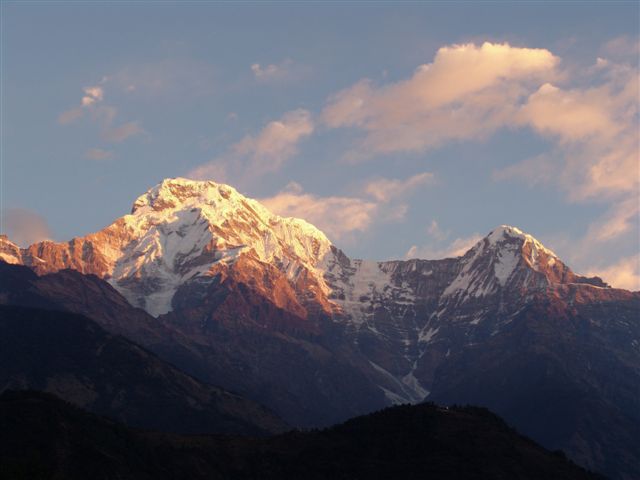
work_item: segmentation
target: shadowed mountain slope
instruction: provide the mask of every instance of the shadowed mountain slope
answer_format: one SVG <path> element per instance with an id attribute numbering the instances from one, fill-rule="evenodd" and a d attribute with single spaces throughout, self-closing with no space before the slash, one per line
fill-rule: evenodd
<path id="1" fill-rule="evenodd" d="M 10 306 L 0 306 L 0 391 L 11 389 L 35 389 L 54 393 L 74 404 L 138 427 L 188 433 L 205 432 L 263 434 L 286 430 L 285 424 L 269 411 L 255 403 L 216 387 L 204 384 L 176 369 L 143 348 L 120 336 L 109 334 L 94 322 L 82 316 L 65 312 Z"/>

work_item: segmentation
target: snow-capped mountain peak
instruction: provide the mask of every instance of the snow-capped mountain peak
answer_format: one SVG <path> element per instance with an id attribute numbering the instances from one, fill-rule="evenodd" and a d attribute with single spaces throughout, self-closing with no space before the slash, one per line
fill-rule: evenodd
<path id="1" fill-rule="evenodd" d="M 445 296 L 479 297 L 491 294 L 504 287 L 515 288 L 541 286 L 562 282 L 575 275 L 558 259 L 557 255 L 532 236 L 513 226 L 503 225 L 492 231 L 485 237 L 474 245 L 461 259 L 463 266 L 458 275 L 444 292 Z"/>
<path id="2" fill-rule="evenodd" d="M 545 247 L 544 245 L 531 235 L 522 231 L 516 227 L 506 225 L 502 225 L 494 230 L 486 237 L 490 245 L 498 244 L 507 240 L 514 240 L 522 243 L 523 248 L 528 247 L 525 257 L 533 268 L 536 268 L 538 260 L 541 254 L 544 254 L 551 263 L 558 259 L 557 255 L 551 250 Z"/>
<path id="3" fill-rule="evenodd" d="M 186 203 L 209 204 L 213 205 L 233 197 L 232 202 L 241 195 L 233 187 L 211 181 L 195 181 L 179 177 L 164 180 L 137 198 L 132 207 L 132 214 L 153 211 L 161 211 L 167 209 L 176 209 Z"/>
<path id="4" fill-rule="evenodd" d="M 330 248 L 330 241 L 320 230 L 302 219 L 280 217 L 272 213 L 258 202 L 244 196 L 231 186 L 210 181 L 197 181 L 179 178 L 165 180 L 149 190 L 135 201 L 132 210 L 132 216 L 167 225 L 178 217 L 185 219 L 174 226 L 183 229 L 194 217 L 213 228 L 214 237 L 238 248 L 253 248 L 261 261 L 271 261 L 285 245 L 276 245 L 285 242 L 294 254 L 309 263 L 314 263 Z"/>

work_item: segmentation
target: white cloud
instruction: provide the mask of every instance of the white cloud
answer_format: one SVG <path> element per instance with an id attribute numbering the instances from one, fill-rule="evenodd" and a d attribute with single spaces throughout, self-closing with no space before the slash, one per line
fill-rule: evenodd
<path id="1" fill-rule="evenodd" d="M 90 87 L 85 87 L 83 90 L 84 94 L 81 99 L 80 106 L 66 111 L 60 114 L 58 118 L 58 123 L 65 125 L 73 122 L 83 116 L 86 110 L 103 100 L 104 96 L 104 89 L 100 86 L 94 86 Z"/>
<path id="2" fill-rule="evenodd" d="M 186 175 L 186 177 L 195 179 L 208 180 L 212 180 L 219 183 L 230 183 L 228 168 L 228 165 L 222 161 L 212 161 L 190 170 Z"/>
<path id="3" fill-rule="evenodd" d="M 256 135 L 248 135 L 238 142 L 234 144 L 221 156 L 203 165 L 198 166 L 187 173 L 188 177 L 199 179 L 207 179 L 216 174 L 224 173 L 225 179 L 231 177 L 238 185 L 249 178 L 256 179 L 267 173 L 276 171 L 282 168 L 285 163 L 298 152 L 298 143 L 313 133 L 315 126 L 309 111 L 302 109 L 286 112 L 280 120 L 270 122 Z"/>
<path id="4" fill-rule="evenodd" d="M 84 112 L 82 108 L 74 108 L 61 113 L 58 117 L 58 123 L 65 125 L 73 122 L 83 116 Z"/>
<path id="5" fill-rule="evenodd" d="M 102 101 L 104 96 L 104 91 L 102 87 L 98 86 L 84 88 L 85 96 L 82 96 L 81 105 L 85 107 L 95 104 L 94 103 Z"/>
<path id="6" fill-rule="evenodd" d="M 494 180 L 517 178 L 531 185 L 544 183 L 553 184 L 566 193 L 568 200 L 575 202 L 596 202 L 608 204 L 605 214 L 591 222 L 584 235 L 570 242 L 566 249 L 568 258 L 574 264 L 596 273 L 589 265 L 593 265 L 593 259 L 602 257 L 604 248 L 609 255 L 618 249 L 626 253 L 633 245 L 637 249 L 640 232 L 640 139 L 638 97 L 638 69 L 636 56 L 632 65 L 599 58 L 595 65 L 580 73 L 582 85 L 588 79 L 590 87 L 564 88 L 547 83 L 531 94 L 516 116 L 516 122 L 523 126 L 529 126 L 542 135 L 555 141 L 553 151 L 494 172 Z M 612 266 L 601 269 L 606 280 L 617 286 L 633 285 L 635 276 L 630 257 L 624 257 Z M 623 57 L 636 48 L 626 39 L 618 39 L 603 48 L 613 57 Z"/>
<path id="7" fill-rule="evenodd" d="M 440 241 L 445 239 L 449 236 L 449 232 L 446 232 L 442 230 L 437 221 L 433 219 L 427 230 L 428 235 L 434 238 L 435 240 Z"/>
<path id="8" fill-rule="evenodd" d="M 350 154 L 350 158 L 365 158 L 373 155 L 397 152 L 420 152 L 454 140 L 483 138 L 510 123 L 520 100 L 543 80 L 556 78 L 555 68 L 560 60 L 547 50 L 513 47 L 508 44 L 494 44 L 487 42 L 480 46 L 472 44 L 450 46 L 439 49 L 433 63 L 420 66 L 409 79 L 377 88 L 370 80 L 363 80 L 331 97 L 323 113 L 323 120 L 330 128 L 355 127 L 365 131 L 365 136 Z"/>
<path id="9" fill-rule="evenodd" d="M 429 244 L 421 246 L 415 245 L 411 246 L 405 255 L 407 259 L 415 258 L 428 259 L 435 259 L 456 257 L 464 255 L 467 251 L 483 238 L 480 234 L 475 233 L 467 237 L 460 237 L 455 239 L 450 243 L 443 247 L 437 246 L 443 238 L 438 226 L 438 234 L 439 238 L 436 238 L 435 244 Z M 429 229 L 431 231 L 434 224 L 432 224 Z"/>
<path id="10" fill-rule="evenodd" d="M 143 63 L 137 63 L 124 68 L 104 78 L 104 83 L 112 88 L 141 99 L 149 99 L 155 102 L 160 101 L 174 101 L 178 99 L 198 97 L 214 94 L 217 88 L 216 70 L 211 64 L 199 60 L 188 58 L 169 58 L 158 61 Z"/>
<path id="11" fill-rule="evenodd" d="M 291 59 L 285 59 L 279 63 L 263 65 L 259 63 L 255 63 L 250 66 L 251 71 L 257 81 L 261 83 L 284 83 L 299 79 L 306 75 L 308 69 L 303 66 L 293 62 Z"/>
<path id="12" fill-rule="evenodd" d="M 280 215 L 302 218 L 315 225 L 327 234 L 332 240 L 349 241 L 354 240 L 357 234 L 361 234 L 378 224 L 402 221 L 407 216 L 408 204 L 396 201 L 410 193 L 412 189 L 431 181 L 432 175 L 425 172 L 404 180 L 380 178 L 365 185 L 361 193 L 369 199 L 358 196 L 320 196 L 304 192 L 303 188 L 296 182 L 291 182 L 284 190 L 273 196 L 260 200 L 265 206 Z"/>
<path id="13" fill-rule="evenodd" d="M 452 242 L 447 251 L 447 256 L 459 256 L 463 255 L 472 247 L 484 237 L 476 233 L 468 237 L 457 238 Z"/>
<path id="14" fill-rule="evenodd" d="M 525 182 L 530 186 L 557 181 L 558 159 L 548 153 L 544 153 L 505 167 L 492 173 L 493 180 L 498 181 L 517 179 Z M 561 151 L 556 153 L 561 156 Z"/>
<path id="15" fill-rule="evenodd" d="M 269 122 L 257 136 L 247 136 L 231 148 L 236 155 L 250 157 L 252 161 L 252 167 L 257 167 L 261 172 L 278 170 L 284 162 L 297 153 L 297 145 L 304 138 L 311 135 L 315 127 L 309 111 L 302 109 L 286 112 L 280 120 Z"/>
<path id="16" fill-rule="evenodd" d="M 87 159 L 100 161 L 101 160 L 105 160 L 113 157 L 113 152 L 104 150 L 99 148 L 91 148 L 85 152 L 85 156 Z"/>
<path id="17" fill-rule="evenodd" d="M 608 57 L 636 62 L 640 53 L 640 39 L 636 36 L 623 35 L 610 40 L 601 48 L 601 52 Z"/>
<path id="18" fill-rule="evenodd" d="M 397 197 L 405 195 L 409 193 L 416 188 L 426 184 L 433 180 L 433 173 L 425 172 L 413 176 L 405 180 L 393 179 L 381 179 L 373 180 L 367 183 L 364 189 L 365 193 L 369 195 L 380 202 L 387 202 Z"/>
<path id="19" fill-rule="evenodd" d="M 487 42 L 480 46 L 472 44 L 443 47 L 437 53 L 432 63 L 420 66 L 412 76 L 406 80 L 378 87 L 368 80 L 363 80 L 331 97 L 321 117 L 330 128 L 354 127 L 365 133 L 346 158 L 355 159 L 397 152 L 420 152 L 452 141 L 482 139 L 502 128 L 530 128 L 556 143 L 551 151 L 493 173 L 496 180 L 521 178 L 530 184 L 554 183 L 565 190 L 571 201 L 599 200 L 627 204 L 630 198 L 637 202 L 640 186 L 637 67 L 599 59 L 596 74 L 591 67 L 580 73 L 581 77 L 592 73 L 600 83 L 590 87 L 566 88 L 553 84 L 568 79 L 558 74 L 559 59 L 547 50 L 514 47 L 507 44 L 492 44 Z M 630 51 L 637 47 L 627 39 L 618 39 L 605 47 L 608 52 Z"/>
<path id="20" fill-rule="evenodd" d="M 286 189 L 271 197 L 260 199 L 260 202 L 276 214 L 286 217 L 295 217 L 304 219 L 317 227 L 333 240 L 340 240 L 356 232 L 362 232 L 368 229 L 372 224 L 377 208 L 375 203 L 354 197 L 332 196 L 322 197 L 304 192 L 298 183 L 290 183 Z"/>
<path id="21" fill-rule="evenodd" d="M 101 124 L 101 135 L 104 140 L 116 143 L 119 143 L 130 137 L 143 133 L 144 131 L 138 122 L 128 122 L 119 126 L 113 126 L 117 112 L 116 107 L 106 105 L 102 103 L 105 93 L 103 86 L 98 85 L 91 87 L 84 87 L 84 95 L 81 99 L 81 106 L 66 111 L 59 115 L 58 119 L 58 123 L 65 125 L 73 122 L 84 116 L 85 112 L 90 113 L 89 118 Z M 108 82 L 109 78 L 105 77 L 101 82 L 101 84 Z M 84 155 L 88 158 L 94 159 L 95 155 Z"/>
<path id="22" fill-rule="evenodd" d="M 9 239 L 20 246 L 25 247 L 40 241 L 51 239 L 52 234 L 45 218 L 38 214 L 30 210 L 19 208 L 10 208 L 2 210 L 2 226 Z"/>
<path id="23" fill-rule="evenodd" d="M 266 65 L 268 66 L 262 67 L 259 63 L 255 63 L 251 65 L 251 70 L 255 77 L 260 80 L 264 80 L 275 77 L 279 76 L 281 72 L 282 68 L 274 64 Z"/>
<path id="24" fill-rule="evenodd" d="M 138 122 L 129 122 L 122 125 L 116 127 L 106 126 L 102 133 L 102 137 L 104 140 L 116 143 L 120 143 L 130 137 L 144 133 L 144 131 Z"/>
<path id="25" fill-rule="evenodd" d="M 529 97 L 527 103 L 518 111 L 517 122 L 530 126 L 543 135 L 557 140 L 555 170 L 548 178 L 556 182 L 576 201 L 605 196 L 611 198 L 638 192 L 640 179 L 640 168 L 638 162 L 638 147 L 640 140 L 638 125 L 638 104 L 637 69 L 618 69 L 614 64 L 605 68 L 617 71 L 601 85 L 583 89 L 562 89 L 549 84 L 544 85 Z M 531 164 L 519 172 L 528 177 L 535 165 Z M 517 167 L 509 167 L 514 175 L 518 174 Z M 548 164 L 543 168 L 548 172 L 553 165 Z"/>
<path id="26" fill-rule="evenodd" d="M 601 89 L 577 90 L 563 90 L 549 83 L 545 83 L 537 91 L 530 95 L 527 102 L 521 109 L 519 114 L 521 121 L 542 133 L 557 136 L 562 143 L 574 142 L 587 139 L 596 135 L 610 138 L 616 135 L 621 127 L 613 121 L 610 115 L 610 99 Z"/>
<path id="27" fill-rule="evenodd" d="M 591 268 L 586 275 L 591 276 L 597 275 L 612 286 L 616 288 L 621 288 L 634 291 L 640 290 L 640 255 L 631 256 L 623 258 L 611 265 L 599 268 Z"/>
<path id="28" fill-rule="evenodd" d="M 620 237 L 629 233 L 638 233 L 638 221 L 640 217 L 640 197 L 636 196 L 629 196 L 613 205 L 605 215 L 591 224 L 584 241 L 589 246 L 593 246 L 594 251 L 600 247 L 600 243 L 609 241 Z"/>

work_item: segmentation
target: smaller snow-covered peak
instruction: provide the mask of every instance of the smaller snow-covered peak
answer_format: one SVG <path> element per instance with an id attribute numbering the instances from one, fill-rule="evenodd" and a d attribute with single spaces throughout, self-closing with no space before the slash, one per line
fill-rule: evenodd
<path id="1" fill-rule="evenodd" d="M 524 239 L 527 235 L 523 231 L 516 227 L 508 225 L 501 225 L 490 232 L 487 237 L 491 242 L 498 241 L 506 237 L 511 238 L 520 238 Z"/>
<path id="2" fill-rule="evenodd" d="M 498 288 L 510 286 L 519 287 L 537 285 L 545 285 L 566 281 L 574 276 L 553 252 L 532 236 L 513 226 L 503 225 L 492 231 L 469 250 L 462 259 L 463 267 L 459 275 L 445 291 L 445 296 L 454 294 L 475 297 L 483 296 L 496 292 Z"/>
<path id="3" fill-rule="evenodd" d="M 551 250 L 546 247 L 534 237 L 516 227 L 507 225 L 501 225 L 493 230 L 484 238 L 477 243 L 472 249 L 474 251 L 480 248 L 484 249 L 485 245 L 490 250 L 494 250 L 498 249 L 503 245 L 507 243 L 516 243 L 523 248 L 528 247 L 527 250 L 531 250 L 531 254 L 535 256 L 530 259 L 534 260 L 538 253 L 543 253 L 548 256 L 558 260 L 558 256 Z"/>
<path id="4" fill-rule="evenodd" d="M 523 253 L 526 259 L 532 267 L 536 268 L 539 258 L 543 253 L 549 265 L 552 265 L 559 257 L 551 250 L 547 248 L 533 236 L 520 230 L 519 228 L 507 225 L 502 225 L 494 230 L 486 237 L 489 247 L 496 245 L 515 240 L 521 245 Z"/>

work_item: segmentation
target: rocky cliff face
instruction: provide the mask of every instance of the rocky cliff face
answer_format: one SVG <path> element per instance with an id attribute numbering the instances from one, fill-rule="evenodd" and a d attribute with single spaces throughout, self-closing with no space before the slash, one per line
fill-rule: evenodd
<path id="1" fill-rule="evenodd" d="M 587 384 L 602 408 L 590 406 L 584 412 L 619 412 L 609 417 L 635 425 L 640 398 L 628 382 L 640 382 L 640 294 L 610 288 L 599 279 L 579 276 L 533 237 L 507 225 L 495 229 L 460 258 L 377 262 L 350 259 L 315 228 L 302 220 L 278 217 L 227 185 L 174 179 L 163 181 L 136 200 L 130 213 L 99 232 L 64 243 L 43 242 L 20 250 L 5 239 L 0 240 L 0 254 L 10 262 L 27 264 L 41 275 L 69 268 L 105 279 L 134 306 L 148 311 L 171 342 L 154 341 L 155 350 L 186 370 L 267 404 L 293 423 L 303 425 L 325 424 L 392 403 L 417 402 L 427 398 L 492 406 L 516 424 L 527 415 L 510 410 L 497 400 L 514 397 L 523 385 L 507 380 L 539 370 L 541 388 L 560 384 L 558 378 L 578 379 L 573 392 L 584 392 Z M 591 441 L 595 436 L 577 423 L 552 439 L 536 437 L 547 444 L 568 449 L 577 458 L 595 458 L 595 451 L 611 449 L 612 441 Z M 544 401 L 561 404 L 562 388 L 550 387 Z M 626 375 L 607 385 L 607 371 L 626 371 Z M 495 386 L 491 398 L 481 396 L 483 381 Z M 569 404 L 556 410 L 570 412 Z M 519 405 L 532 405 L 523 397 Z"/>

